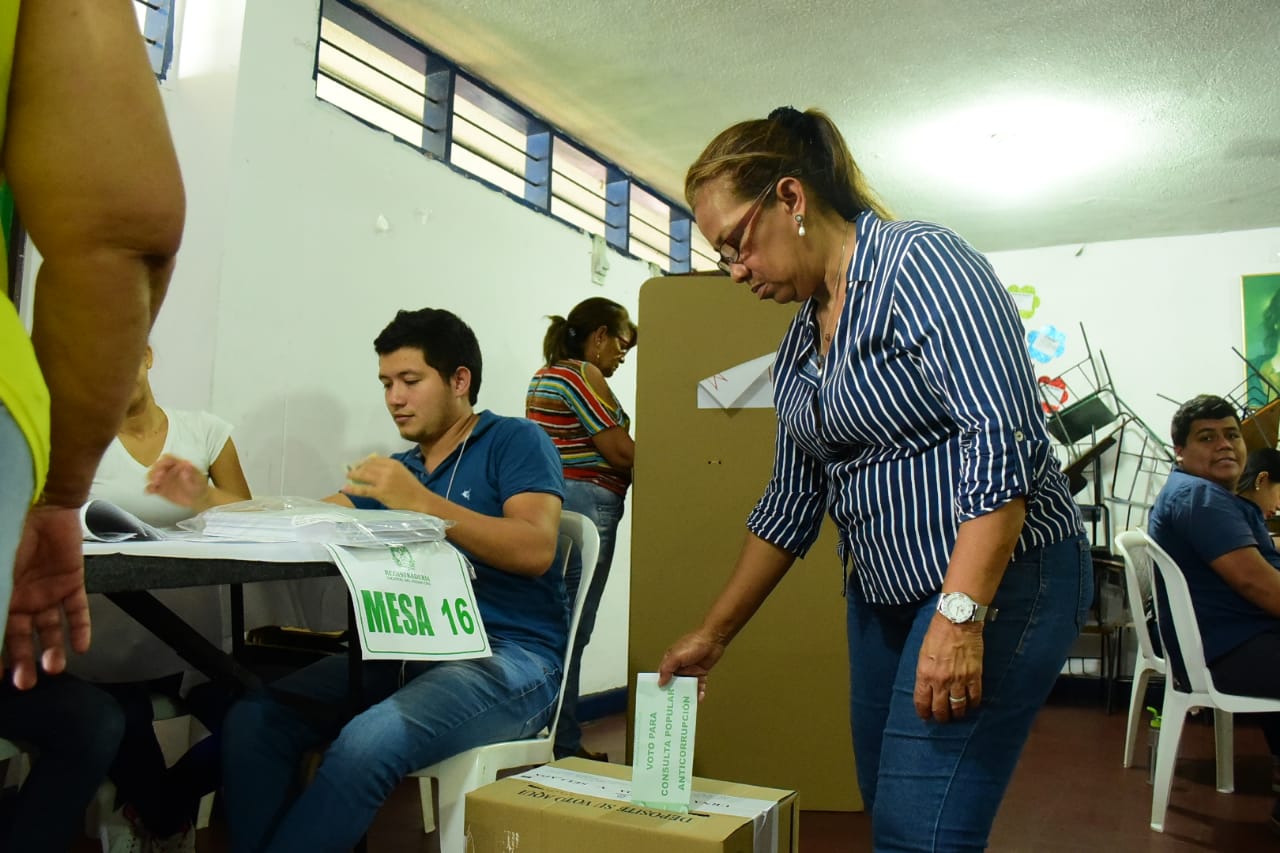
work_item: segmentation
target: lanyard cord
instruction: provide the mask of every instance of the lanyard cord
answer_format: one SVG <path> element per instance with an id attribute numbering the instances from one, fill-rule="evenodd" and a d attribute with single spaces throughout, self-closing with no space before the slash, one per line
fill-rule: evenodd
<path id="1" fill-rule="evenodd" d="M 458 450 L 458 456 L 453 467 L 446 490 L 445 499 L 450 500 L 452 486 L 463 454 L 475 425 L 474 423 L 464 438 Z M 478 423 L 478 416 L 476 416 L 476 423 Z"/>

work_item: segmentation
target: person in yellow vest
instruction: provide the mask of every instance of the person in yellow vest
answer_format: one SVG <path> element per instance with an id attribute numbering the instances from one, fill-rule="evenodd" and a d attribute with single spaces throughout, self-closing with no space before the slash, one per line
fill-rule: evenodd
<path id="1" fill-rule="evenodd" d="M 87 650 L 90 636 L 78 509 L 85 499 L 100 455 L 114 437 L 133 387 L 148 333 L 163 296 L 181 237 L 185 203 L 177 161 L 131 0 L 0 0 L 0 164 L 20 217 L 44 261 L 37 278 L 32 328 L 29 336 L 11 300 L 4 263 L 0 263 L 5 298 L 0 298 L 0 623 L 4 623 L 6 673 L 0 691 L 0 737 L 36 743 L 40 751 L 11 815 L 0 815 L 0 850 L 68 850 L 85 807 L 115 754 L 122 722 L 98 689 L 61 673 L 65 666 L 64 617 L 73 650 Z"/>
<path id="2" fill-rule="evenodd" d="M 44 260 L 37 279 L 33 327 L 29 339 L 10 301 L 0 299 L 0 402 L 3 406 L 3 532 L 0 536 L 0 597 L 9 601 L 5 643 L 16 686 L 28 687 L 36 681 L 33 635 L 39 632 L 45 670 L 53 674 L 64 667 L 61 615 L 66 612 L 73 648 L 83 650 L 89 643 L 78 508 L 84 502 L 99 458 L 115 435 L 133 387 L 149 331 L 168 282 L 181 235 L 185 203 L 177 161 L 157 88 L 144 52 L 131 0 L 61 0 L 22 4 L 7 0 L 0 3 L 0 88 L 4 93 L 2 166 L 22 220 Z"/>

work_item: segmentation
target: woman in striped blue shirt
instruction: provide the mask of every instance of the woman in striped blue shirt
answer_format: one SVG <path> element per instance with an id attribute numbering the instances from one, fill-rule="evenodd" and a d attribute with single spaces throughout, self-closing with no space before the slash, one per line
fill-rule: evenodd
<path id="1" fill-rule="evenodd" d="M 823 113 L 783 107 L 766 119 L 742 122 L 723 131 L 688 170 L 685 191 L 700 230 L 720 253 L 722 269 L 762 299 L 803 303 L 778 350 L 774 374 L 778 426 L 773 474 L 749 519 L 747 538 L 731 577 L 701 625 L 666 651 L 660 673 L 704 676 L 793 563 L 811 547 L 826 511 L 839 529 L 839 556 L 846 570 L 852 725 L 859 784 L 872 819 L 876 850 L 981 850 L 1035 714 L 1045 699 L 1086 616 L 1092 596 L 1089 544 L 1047 435 L 1016 310 L 985 258 L 953 232 L 930 223 L 893 221 L 867 186 L 837 128 Z"/>

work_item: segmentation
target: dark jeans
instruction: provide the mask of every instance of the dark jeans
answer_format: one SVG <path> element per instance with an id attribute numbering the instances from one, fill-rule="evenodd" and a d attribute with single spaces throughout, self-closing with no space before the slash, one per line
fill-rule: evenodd
<path id="1" fill-rule="evenodd" d="M 211 732 L 211 736 L 194 745 L 172 768 L 167 768 L 153 725 L 154 717 L 151 697 L 154 692 L 176 697 L 183 676 L 177 675 L 146 682 L 98 685 L 114 697 L 124 715 L 124 732 L 119 751 L 108 773 L 117 786 L 119 799 L 132 804 L 143 824 L 154 836 L 163 837 L 177 833 L 193 820 L 200 798 L 218 787 L 221 781 L 220 736 L 221 723 L 234 698 L 228 690 L 213 683 L 199 685 L 191 690 L 186 702 L 192 712 Z"/>
<path id="2" fill-rule="evenodd" d="M 544 727 L 553 711 L 561 676 L 560 667 L 543 655 L 491 636 L 492 657 L 482 659 L 407 663 L 402 669 L 400 661 L 372 660 L 363 664 L 363 697 L 370 705 L 335 732 L 331 720 L 321 721 L 303 707 L 283 700 L 278 692 L 253 693 L 234 705 L 227 717 L 223 758 L 226 775 L 225 792 L 232 850 L 241 853 L 348 850 L 364 835 L 383 801 L 406 774 L 482 744 L 531 737 Z M 340 708 L 348 698 L 348 660 L 333 655 L 279 680 L 278 690 Z M 301 790 L 296 782 L 304 753 L 323 747 L 324 757 L 311 783 Z"/>
<path id="3" fill-rule="evenodd" d="M 83 828 L 85 810 L 107 773 L 108 767 L 115 755 L 125 727 L 124 714 L 110 695 L 94 686 L 68 675 L 50 676 L 42 673 L 34 689 L 19 692 L 10 682 L 11 673 L 5 671 L 0 690 L 0 735 L 32 751 L 32 769 L 14 801 L 8 802 L 0 819 L 0 849 L 28 853 L 68 850 Z"/>
<path id="4" fill-rule="evenodd" d="M 1253 637 L 1213 662 L 1209 667 L 1216 689 L 1223 693 L 1257 697 L 1280 698 L 1280 670 L 1276 667 L 1280 659 L 1280 625 Z M 1280 760 L 1280 713 L 1257 714 L 1272 756 Z"/>
<path id="5" fill-rule="evenodd" d="M 1093 597 L 1092 562 L 1088 544 L 1082 536 L 1023 554 L 1009 564 L 992 603 L 999 610 L 997 619 L 984 625 L 982 705 L 957 722 L 941 723 L 919 719 L 912 700 L 923 637 L 935 613 L 937 595 L 913 605 L 872 605 L 864 600 L 854 580 L 848 593 L 848 634 L 851 680 L 851 717 L 859 786 L 871 816 L 875 851 L 984 851 L 993 820 L 1036 714 L 1046 698 L 1087 615 Z"/>
<path id="6" fill-rule="evenodd" d="M 615 547 L 617 530 L 624 511 L 624 497 L 592 483 L 567 479 L 563 509 L 585 515 L 596 527 L 599 537 L 599 551 L 594 573 L 583 608 L 574 644 L 554 746 L 554 756 L 560 758 L 574 755 L 581 749 L 581 726 L 577 716 L 577 709 L 582 655 L 592 636 L 599 606 L 607 584 Z M 582 570 L 580 554 L 575 550 L 570 556 L 566 569 L 565 584 L 568 601 L 571 608 L 578 589 Z"/>

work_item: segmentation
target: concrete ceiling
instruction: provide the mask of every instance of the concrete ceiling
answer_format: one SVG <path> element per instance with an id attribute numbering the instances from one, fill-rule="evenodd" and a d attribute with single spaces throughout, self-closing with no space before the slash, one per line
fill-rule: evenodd
<path id="1" fill-rule="evenodd" d="M 1280 225 L 1280 2 L 1273 0 L 988 0 L 979 3 L 959 0 L 739 0 L 598 0 L 592 3 L 536 0 L 364 0 L 366 6 L 678 201 L 685 169 L 717 131 L 738 120 L 764 116 L 776 105 L 818 106 L 832 115 L 874 187 L 898 215 L 950 225 L 984 251 L 1121 239 L 1240 230 Z"/>

